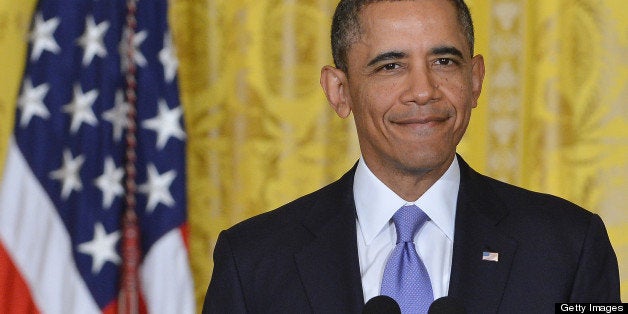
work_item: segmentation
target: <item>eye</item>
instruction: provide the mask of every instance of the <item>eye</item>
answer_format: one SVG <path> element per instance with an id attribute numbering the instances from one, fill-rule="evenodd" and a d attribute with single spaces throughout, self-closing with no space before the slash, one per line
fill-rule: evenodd
<path id="1" fill-rule="evenodd" d="M 438 58 L 435 63 L 439 65 L 451 65 L 455 64 L 454 60 L 447 58 Z"/>
<path id="2" fill-rule="evenodd" d="M 399 68 L 400 66 L 399 64 L 395 63 L 389 63 L 384 65 L 383 66 L 379 68 L 386 71 L 391 71 Z"/>

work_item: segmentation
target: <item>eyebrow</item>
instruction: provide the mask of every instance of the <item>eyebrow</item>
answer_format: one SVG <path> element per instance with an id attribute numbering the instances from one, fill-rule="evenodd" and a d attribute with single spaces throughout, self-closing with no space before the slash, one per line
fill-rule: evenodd
<path id="1" fill-rule="evenodd" d="M 407 54 L 403 52 L 395 51 L 388 51 L 390 52 L 386 52 L 379 54 L 370 61 L 367 65 L 369 67 L 373 65 L 383 61 L 394 60 L 402 59 L 408 56 L 407 55 Z"/>
<path id="2" fill-rule="evenodd" d="M 464 58 L 462 52 L 458 49 L 452 46 L 444 46 L 440 47 L 437 47 L 432 49 L 432 54 L 437 55 L 452 55 L 456 56 L 460 58 Z"/>

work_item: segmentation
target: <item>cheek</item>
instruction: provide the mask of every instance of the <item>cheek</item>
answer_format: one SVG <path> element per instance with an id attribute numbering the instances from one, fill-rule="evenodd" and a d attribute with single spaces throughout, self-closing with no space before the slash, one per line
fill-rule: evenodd
<path id="1" fill-rule="evenodd" d="M 454 132 L 464 132 L 469 121 L 472 108 L 474 107 L 473 97 L 470 89 L 466 85 L 459 82 L 456 84 L 449 84 L 447 89 L 443 89 L 443 93 L 450 105 L 451 114 L 455 116 Z"/>
<path id="2" fill-rule="evenodd" d="M 456 108 L 456 123 L 454 132 L 456 141 L 459 141 L 463 136 L 468 126 L 470 120 L 471 112 L 472 108 L 470 104 L 468 105 L 460 106 Z M 465 100 L 467 103 L 471 100 L 467 99 Z"/>
<path id="3" fill-rule="evenodd" d="M 374 85 L 373 88 L 367 87 L 361 91 L 359 109 L 360 113 L 363 117 L 363 119 L 367 118 L 373 120 L 382 120 L 386 112 L 390 106 L 392 101 L 393 97 L 391 97 L 392 93 L 390 89 L 382 88 L 381 86 L 377 89 Z"/>
<path id="4" fill-rule="evenodd" d="M 443 95 L 446 100 L 456 112 L 465 111 L 472 105 L 470 94 L 470 90 L 463 85 L 465 84 L 457 83 L 455 84 L 441 85 L 440 89 Z"/>

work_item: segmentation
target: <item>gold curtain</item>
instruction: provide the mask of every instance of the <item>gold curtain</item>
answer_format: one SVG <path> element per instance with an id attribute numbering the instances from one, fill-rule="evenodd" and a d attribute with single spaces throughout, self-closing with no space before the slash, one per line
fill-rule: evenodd
<path id="1" fill-rule="evenodd" d="M 351 121 L 338 118 L 328 106 L 318 83 L 319 67 L 330 62 L 329 43 L 329 25 L 336 0 L 171 0 L 170 20 L 178 50 L 181 93 L 188 133 L 188 166 L 191 258 L 199 307 L 211 274 L 213 245 L 219 231 L 241 220 L 271 209 L 334 180 L 353 164 L 360 154 Z M 486 56 L 487 75 L 479 107 L 474 111 L 470 127 L 458 150 L 472 166 L 483 173 L 531 189 L 559 195 L 602 215 L 619 259 L 623 279 L 628 268 L 628 212 L 628 83 L 628 3 L 624 0 L 468 0 L 476 24 L 477 52 Z M 0 163 L 4 157 L 24 60 L 25 41 L 33 0 L 16 5 L 9 0 L 0 0 L 0 65 L 3 71 L 0 93 Z M 628 298 L 628 280 L 622 280 L 623 300 Z"/>

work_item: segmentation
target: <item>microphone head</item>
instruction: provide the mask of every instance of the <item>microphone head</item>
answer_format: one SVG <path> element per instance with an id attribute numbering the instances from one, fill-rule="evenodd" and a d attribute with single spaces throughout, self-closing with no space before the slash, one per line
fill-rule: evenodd
<path id="1" fill-rule="evenodd" d="M 427 314 L 465 314 L 466 312 L 461 302 L 457 299 L 449 296 L 445 296 L 437 299 L 431 304 Z"/>
<path id="2" fill-rule="evenodd" d="M 362 312 L 364 314 L 401 314 L 400 308 L 396 301 L 392 298 L 388 296 L 384 295 L 379 295 L 370 299 L 365 305 Z"/>

